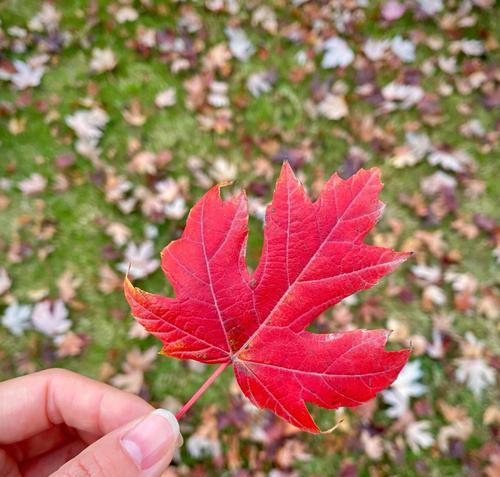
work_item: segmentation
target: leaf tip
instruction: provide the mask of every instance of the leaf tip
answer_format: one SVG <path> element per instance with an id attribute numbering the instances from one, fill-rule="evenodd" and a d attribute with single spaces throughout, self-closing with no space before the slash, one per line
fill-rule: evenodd
<path id="1" fill-rule="evenodd" d="M 375 166 L 368 169 L 360 169 L 355 175 L 350 177 L 355 177 L 359 174 L 367 183 L 373 181 L 373 186 L 374 184 L 379 194 L 384 187 L 384 183 L 382 181 L 382 173 L 380 168 Z"/>
<path id="2" fill-rule="evenodd" d="M 136 296 L 137 292 L 137 288 L 133 285 L 129 278 L 129 273 L 127 270 L 127 272 L 124 279 L 123 286 L 125 297 L 130 304 L 130 299 Z"/>
<path id="3" fill-rule="evenodd" d="M 396 252 L 397 254 L 395 261 L 394 259 L 395 267 L 397 267 L 398 266 L 414 255 L 414 252 Z"/>
<path id="4" fill-rule="evenodd" d="M 284 160 L 282 163 L 281 171 L 284 172 L 292 173 L 293 175 L 293 170 L 291 166 L 289 161 L 288 160 Z"/>
<path id="5" fill-rule="evenodd" d="M 125 289 L 129 288 L 133 288 L 133 286 L 129 278 L 130 265 L 129 263 L 129 267 L 125 275 L 123 284 Z"/>
<path id="6" fill-rule="evenodd" d="M 370 176 L 375 178 L 379 180 L 382 185 L 383 185 L 381 178 L 382 173 L 380 168 L 376 166 L 372 167 L 368 168 L 370 169 L 365 169 L 366 173 Z"/>
<path id="7" fill-rule="evenodd" d="M 298 182 L 297 176 L 296 175 L 292 167 L 289 162 L 290 161 L 283 161 L 281 169 L 279 176 L 278 181 L 283 180 L 289 179 L 293 181 Z"/>

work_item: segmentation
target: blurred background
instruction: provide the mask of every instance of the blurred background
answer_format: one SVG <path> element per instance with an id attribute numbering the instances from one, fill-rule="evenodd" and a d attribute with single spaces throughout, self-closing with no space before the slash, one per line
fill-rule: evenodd
<path id="1" fill-rule="evenodd" d="M 248 264 L 254 269 L 260 254 L 263 215 L 282 161 L 289 161 L 314 198 L 333 171 L 349 178 L 359 167 L 381 167 L 386 214 L 369 237 L 369 243 L 415 252 L 415 256 L 372 290 L 357 294 L 319 316 L 313 328 L 321 332 L 358 328 L 391 328 L 391 348 L 412 345 L 412 359 L 394 385 L 371 402 L 356 409 L 313 413 L 323 429 L 342 419 L 340 427 L 330 435 L 314 436 L 299 432 L 272 415 L 255 409 L 242 397 L 228 369 L 180 422 L 186 441 L 167 476 L 349 477 L 422 476 L 500 477 L 500 414 L 497 375 L 499 366 L 499 172 L 500 91 L 498 7 L 493 0 L 288 0 L 207 0 L 203 1 L 105 0 L 1 0 L 0 7 L 0 374 L 1 380 L 53 366 L 65 367 L 106 382 L 176 411 L 213 371 L 210 366 L 158 356 L 159 343 L 134 323 L 120 287 L 128 265 L 138 287 L 166 294 L 172 292 L 159 268 L 159 250 L 181 234 L 188 210 L 213 183 L 235 179 L 227 194 L 246 188 L 251 206 Z"/>

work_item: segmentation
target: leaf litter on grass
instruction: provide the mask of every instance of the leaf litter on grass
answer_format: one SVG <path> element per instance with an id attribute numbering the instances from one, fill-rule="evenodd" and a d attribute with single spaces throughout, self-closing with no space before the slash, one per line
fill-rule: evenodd
<path id="1" fill-rule="evenodd" d="M 319 316 L 314 331 L 322 333 L 381 327 L 394 329 L 391 339 L 395 346 L 412 347 L 411 376 L 405 386 L 396 384 L 386 392 L 393 400 L 378 399 L 365 408 L 337 412 L 343 420 L 334 435 L 309 440 L 270 415 L 253 410 L 229 378 L 223 378 L 183 422 L 184 431 L 195 443 L 183 450 L 170 475 L 267 475 L 278 477 L 305 475 L 386 476 L 393 475 L 494 476 L 498 468 L 498 422 L 493 411 L 497 395 L 500 238 L 496 203 L 497 187 L 499 47 L 495 28 L 499 14 L 492 0 L 448 0 L 357 2 L 276 1 L 245 4 L 232 0 L 192 3 L 117 2 L 3 2 L 0 30 L 0 251 L 1 377 L 6 378 L 58 364 L 121 385 L 159 404 L 167 398 L 184 402 L 202 382 L 206 373 L 178 373 L 184 366 L 149 356 L 146 365 L 137 364 L 154 342 L 136 330 L 128 337 L 132 322 L 120 293 L 121 272 L 133 261 L 142 287 L 167 293 L 155 261 L 161 245 L 180 237 L 189 208 L 217 181 L 237 179 L 233 190 L 248 189 L 251 231 L 247 254 L 251 270 L 257 265 L 261 244 L 259 232 L 280 162 L 289 161 L 314 198 L 335 169 L 346 179 L 362 167 L 380 166 L 386 187 L 382 199 L 388 204 L 384 220 L 368 240 L 376 245 L 414 252 L 413 260 L 375 289 L 346 300 Z M 331 417 L 321 412 L 314 416 L 322 426 L 331 425 Z M 127 359 L 131 346 L 141 349 Z"/>

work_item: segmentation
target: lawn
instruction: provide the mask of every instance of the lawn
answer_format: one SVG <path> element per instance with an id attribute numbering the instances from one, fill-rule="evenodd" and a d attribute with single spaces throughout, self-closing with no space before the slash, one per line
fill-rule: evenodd
<path id="1" fill-rule="evenodd" d="M 394 329 L 389 348 L 411 347 L 412 355 L 403 379 L 373 401 L 353 410 L 312 411 L 322 429 L 343 420 L 334 433 L 317 436 L 296 431 L 268 412 L 255 410 L 241 394 L 228 368 L 180 422 L 186 441 L 169 476 L 245 476 L 440 477 L 500 475 L 498 437 L 500 418 L 497 372 L 500 365 L 498 264 L 500 260 L 499 207 L 499 9 L 492 1 L 412 0 L 406 2 L 239 0 L 173 1 L 62 1 L 2 0 L 0 6 L 0 318 L 0 380 L 55 366 L 67 368 L 138 394 L 154 404 L 177 410 L 213 372 L 213 366 L 158 356 L 159 342 L 135 325 L 120 285 L 130 262 L 135 285 L 154 293 L 172 293 L 157 263 L 162 248 L 181 235 L 189 209 L 215 182 L 232 181 L 224 195 L 246 188 L 251 210 L 247 262 L 255 270 L 261 253 L 263 216 L 282 162 L 288 160 L 313 198 L 318 196 L 326 179 L 337 170 L 346 179 L 360 168 L 378 167 L 382 170 L 384 216 L 368 237 L 369 243 L 415 253 L 408 261 L 376 286 L 325 311 L 311 327 L 320 333 L 355 328 Z"/>

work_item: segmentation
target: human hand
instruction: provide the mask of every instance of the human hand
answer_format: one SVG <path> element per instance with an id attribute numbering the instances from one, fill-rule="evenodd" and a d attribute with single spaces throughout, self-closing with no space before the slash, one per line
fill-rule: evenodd
<path id="1" fill-rule="evenodd" d="M 42 477 L 50 475 L 54 477 L 158 477 L 168 466 L 181 440 L 177 421 L 172 414 L 164 410 L 154 411 L 153 407 L 138 397 L 71 372 L 59 369 L 51 369 L 0 383 L 0 477 Z"/>

